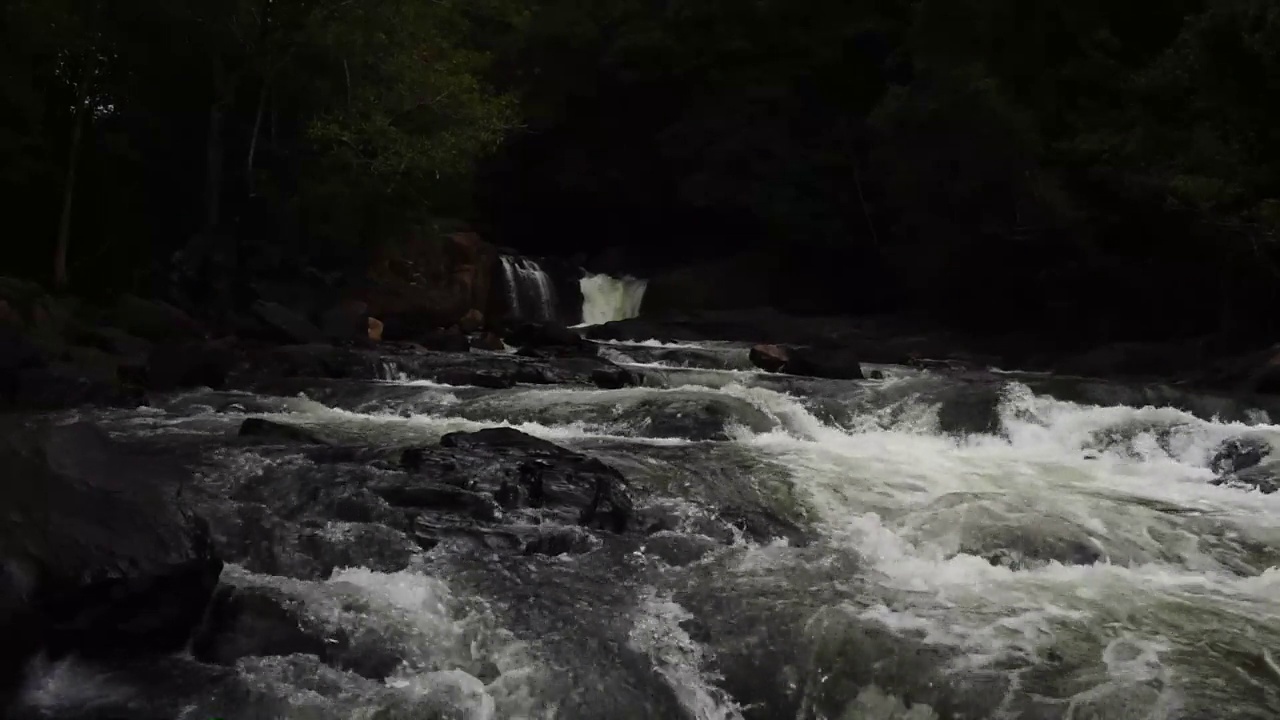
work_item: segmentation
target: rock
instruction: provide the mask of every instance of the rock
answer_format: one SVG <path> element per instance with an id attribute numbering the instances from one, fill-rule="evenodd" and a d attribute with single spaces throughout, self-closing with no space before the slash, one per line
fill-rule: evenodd
<path id="1" fill-rule="evenodd" d="M 789 354 L 789 361 L 784 369 L 790 374 L 829 379 L 864 379 L 857 353 L 850 348 L 828 348 L 802 347 L 793 349 Z"/>
<path id="2" fill-rule="evenodd" d="M 505 350 L 506 346 L 501 336 L 492 332 L 487 332 L 471 339 L 471 348 L 474 349 L 496 352 L 501 352 Z"/>
<path id="3" fill-rule="evenodd" d="M 162 301 L 156 300 L 147 300 L 131 295 L 126 295 L 119 299 L 109 314 L 112 324 L 132 335 L 154 342 L 182 340 L 191 340 L 204 337 L 204 331 L 198 323 L 183 311 Z"/>
<path id="4" fill-rule="evenodd" d="M 365 642 L 358 647 L 346 632 L 328 628 L 309 614 L 303 601 L 270 587 L 240 587 L 224 586 L 219 588 L 212 602 L 205 622 L 192 643 L 192 654 L 198 661 L 233 667 L 239 659 L 251 657 L 281 657 L 297 654 L 312 655 L 337 668 L 350 671 L 367 678 L 380 681 L 389 676 L 402 661 L 391 648 L 376 642 Z"/>
<path id="5" fill-rule="evenodd" d="M 264 588 L 242 588 L 220 586 L 211 601 L 206 620 L 192 642 L 192 654 L 198 660 L 212 664 L 233 665 L 241 658 L 256 656 L 282 656 L 295 654 L 325 655 L 327 648 L 323 635 L 308 632 L 303 626 L 305 620 L 300 603 Z"/>
<path id="6" fill-rule="evenodd" d="M 325 341 L 325 335 L 303 315 L 274 302 L 264 301 L 256 301 L 252 307 L 252 311 L 255 317 L 262 322 L 269 332 L 269 337 L 264 339 L 297 344 L 319 343 Z"/>
<path id="7" fill-rule="evenodd" d="M 443 384 L 459 386 L 471 386 L 494 389 L 503 389 L 512 387 L 516 384 L 510 376 L 498 373 L 466 368 L 448 368 L 437 373 L 434 378 L 435 381 Z"/>
<path id="8" fill-rule="evenodd" d="M 329 444 L 311 431 L 300 427 L 264 418 L 247 418 L 242 423 L 237 433 L 239 437 L 247 437 L 260 439 L 273 442 L 278 441 L 288 443 L 315 444 Z"/>
<path id="9" fill-rule="evenodd" d="M 338 303 L 324 312 L 321 316 L 321 329 L 326 338 L 332 341 L 352 341 L 370 336 L 370 326 L 367 303 L 356 300 L 351 300 Z"/>
<path id="10" fill-rule="evenodd" d="M 466 451 L 469 456 L 492 452 L 496 457 L 519 457 L 517 483 L 525 489 L 531 507 L 576 508 L 576 518 L 563 512 L 558 516 L 565 521 L 618 533 L 626 531 L 633 523 L 635 512 L 625 479 L 615 470 L 599 460 L 569 450 L 511 428 L 488 428 L 472 433 L 450 433 L 441 438 L 440 447 Z M 502 488 L 493 487 L 494 493 Z"/>
<path id="11" fill-rule="evenodd" d="M 1280 491 L 1280 462 L 1274 461 L 1267 461 L 1239 471 L 1219 479 L 1214 484 L 1227 484 L 1253 488 L 1264 494 L 1271 494 Z"/>
<path id="12" fill-rule="evenodd" d="M 192 479 L 185 469 L 153 457 L 136 454 L 110 441 L 104 433 L 86 422 L 35 431 L 15 426 L 0 434 L 0 466 L 5 467 L 5 482 L 0 484 L 0 507 L 4 507 L 5 521 L 0 527 L 0 633 L 6 640 L 0 651 L 0 688 L 12 685 L 27 658 L 42 648 L 52 660 L 73 653 L 89 659 L 121 658 L 140 653 L 175 651 L 182 646 L 202 616 L 223 566 L 212 550 L 207 526 L 184 507 L 180 495 Z"/>
<path id="13" fill-rule="evenodd" d="M 367 335 L 368 339 L 374 342 L 381 342 L 383 337 L 384 329 L 384 324 L 376 318 L 372 317 L 367 317 Z"/>
<path id="14" fill-rule="evenodd" d="M 471 348 L 470 340 L 456 325 L 446 330 L 438 330 L 425 333 L 417 339 L 421 346 L 429 350 L 440 352 L 449 352 L 462 353 L 469 352 Z"/>
<path id="15" fill-rule="evenodd" d="M 416 340 L 423 330 L 434 327 L 444 327 L 456 322 L 471 309 L 477 309 L 487 317 L 498 253 L 495 248 L 474 233 L 466 232 L 441 235 L 420 230 L 408 237 L 384 244 L 371 266 L 368 275 L 368 289 L 364 295 L 371 314 L 384 320 L 388 327 L 388 339 Z"/>
<path id="16" fill-rule="evenodd" d="M 152 349 L 146 363 L 146 379 L 148 388 L 155 391 L 166 392 L 182 388 L 201 387 L 220 389 L 225 387 L 229 376 L 237 362 L 236 354 L 228 343 L 222 342 L 193 341 L 161 344 Z"/>
<path id="17" fill-rule="evenodd" d="M 765 344 L 761 344 L 752 347 L 749 353 L 750 362 L 757 367 L 768 372 L 781 372 L 790 359 L 788 350 L 782 346 Z"/>
<path id="18" fill-rule="evenodd" d="M 637 385 L 637 380 L 633 374 L 625 368 L 616 366 L 599 368 L 591 372 L 591 380 L 598 388 L 612 390 Z"/>
<path id="19" fill-rule="evenodd" d="M 521 347 L 572 347 L 582 345 L 584 340 L 578 333 L 562 324 L 555 322 L 542 322 L 538 323 L 523 323 L 512 328 L 507 339 L 514 345 Z"/>
<path id="20" fill-rule="evenodd" d="M 537 554 L 551 556 L 584 554 L 593 550 L 601 544 L 598 538 L 581 528 L 575 527 L 564 527 L 542 531 L 525 545 L 523 552 L 527 555 Z"/>
<path id="21" fill-rule="evenodd" d="M 1243 437 L 1230 439 L 1222 443 L 1215 451 L 1209 462 L 1210 469 L 1218 476 L 1230 475 L 1258 465 L 1271 454 L 1272 448 L 1266 441 L 1260 438 Z"/>
<path id="22" fill-rule="evenodd" d="M 485 319 L 482 312 L 473 308 L 463 315 L 456 323 L 463 333 L 470 334 L 478 332 L 484 327 Z"/>
<path id="23" fill-rule="evenodd" d="M 124 386 L 100 372 L 95 378 L 83 368 L 66 362 L 59 362 L 42 367 L 29 368 L 18 372 L 13 376 L 14 390 L 9 397 L 13 407 L 26 410 L 56 410 L 91 405 L 102 405 L 118 407 L 134 407 L 144 404 L 144 399 L 138 390 Z"/>

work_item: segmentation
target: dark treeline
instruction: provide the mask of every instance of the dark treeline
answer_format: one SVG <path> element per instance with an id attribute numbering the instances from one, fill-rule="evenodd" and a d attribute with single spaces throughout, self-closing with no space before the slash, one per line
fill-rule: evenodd
<path id="1" fill-rule="evenodd" d="M 24 274 L 85 289 L 133 287 L 153 281 L 160 262 L 193 241 L 284 264 L 348 263 L 368 248 L 406 236 L 407 228 L 464 220 L 498 241 L 531 251 L 569 254 L 625 245 L 647 265 L 756 250 L 840 283 L 828 310 L 923 309 L 945 319 L 1005 328 L 1039 325 L 1100 340 L 1224 333 L 1260 340 L 1280 329 L 1270 310 L 1280 302 L 1280 112 L 1280 7 L 1266 0 L 1173 0 L 1160 4 L 1087 0 L 898 0 L 836 1 L 509 0 L 137 0 L 10 0 L 0 21 L 0 193 L 10 210 L 6 260 Z M 59 279 L 59 247 L 67 248 L 67 274 Z"/>

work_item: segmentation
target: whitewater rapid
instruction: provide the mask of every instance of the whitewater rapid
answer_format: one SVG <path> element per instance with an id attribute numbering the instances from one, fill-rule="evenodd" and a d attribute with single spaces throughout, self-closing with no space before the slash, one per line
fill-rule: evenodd
<path id="1" fill-rule="evenodd" d="M 118 435 L 185 438 L 266 412 L 345 444 L 430 442 L 451 431 L 507 426 L 604 459 L 642 491 L 649 510 L 673 517 L 637 551 L 617 557 L 607 549 L 522 564 L 476 555 L 424 552 L 403 572 L 340 569 L 326 582 L 303 582 L 233 570 L 230 582 L 265 586 L 303 600 L 320 622 L 402 649 L 411 660 L 381 684 L 281 658 L 246 661 L 240 669 L 267 693 L 285 696 L 292 717 L 359 717 L 368 707 L 434 709 L 452 718 L 684 717 L 699 720 L 782 717 L 807 719 L 1046 718 L 1280 718 L 1280 497 L 1214 483 L 1209 461 L 1224 441 L 1247 436 L 1280 446 L 1280 430 L 1263 410 L 1245 407 L 1230 421 L 1170 406 L 1131 406 L 1069 401 L 1038 391 L 1035 379 L 1011 375 L 979 387 L 905 368 L 883 367 L 883 379 L 851 383 L 760 375 L 741 367 L 742 346 L 638 343 L 609 348 L 647 378 L 643 386 L 618 390 L 524 387 L 494 391 L 404 380 L 292 398 L 258 399 L 253 411 L 212 413 L 213 400 L 193 395 L 149 412 L 117 412 L 109 417 Z M 251 477 L 266 459 L 227 457 L 227 477 Z M 671 694 L 670 705 L 654 700 L 657 687 Z"/>

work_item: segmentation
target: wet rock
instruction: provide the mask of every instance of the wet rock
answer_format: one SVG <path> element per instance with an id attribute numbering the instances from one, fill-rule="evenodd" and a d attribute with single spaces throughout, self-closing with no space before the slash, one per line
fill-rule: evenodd
<path id="1" fill-rule="evenodd" d="M 456 323 L 462 332 L 468 334 L 476 333 L 484 327 L 485 321 L 484 314 L 479 310 L 473 308 L 465 313 Z"/>
<path id="2" fill-rule="evenodd" d="M 519 348 L 519 354 L 527 357 L 546 358 L 595 357 L 600 353 L 595 344 L 585 339 L 574 330 L 556 322 L 544 322 L 542 323 L 524 323 L 515 327 L 508 333 L 507 342 Z"/>
<path id="3" fill-rule="evenodd" d="M 370 324 L 367 303 L 355 300 L 338 303 L 323 313 L 320 319 L 321 330 L 325 337 L 333 341 L 350 341 L 368 337 Z"/>
<path id="4" fill-rule="evenodd" d="M 750 362 L 755 366 L 768 372 L 781 372 L 788 363 L 790 358 L 790 353 L 787 348 L 776 345 L 761 344 L 753 346 L 749 353 Z"/>
<path id="5" fill-rule="evenodd" d="M 328 628 L 308 613 L 305 602 L 273 588 L 221 586 L 212 601 L 205 621 L 192 643 L 192 655 L 201 662 L 231 666 L 242 658 L 311 655 L 336 668 L 350 671 L 372 680 L 383 680 L 393 672 L 402 660 L 391 649 L 372 643 L 354 644 L 346 632 L 337 628 Z"/>
<path id="6" fill-rule="evenodd" d="M 192 515 L 180 498 L 192 479 L 185 469 L 153 457 L 138 455 L 112 442 L 92 424 L 79 423 L 41 431 L 12 427 L 0 434 L 0 466 L 5 467 L 5 482 L 0 485 L 0 504 L 7 518 L 0 528 L 0 633 L 6 640 L 0 655 L 0 687 L 13 682 L 13 671 L 41 646 L 53 659 L 70 653 L 101 659 L 178 649 L 199 620 L 218 580 L 223 564 L 213 551 L 206 523 Z"/>
<path id="7" fill-rule="evenodd" d="M 1213 484 L 1239 487 L 1249 489 L 1255 489 L 1264 494 L 1270 494 L 1280 491 L 1280 460 L 1261 460 L 1260 462 L 1238 471 L 1226 474 L 1214 479 Z"/>
<path id="8" fill-rule="evenodd" d="M 690 535 L 667 531 L 652 534 L 645 542 L 645 551 L 659 558 L 670 565 L 680 567 L 698 562 L 722 545 L 710 537 L 698 535 Z"/>
<path id="9" fill-rule="evenodd" d="M 247 418 L 242 423 L 237 433 L 239 437 L 255 438 L 270 442 L 313 444 L 327 444 L 327 442 L 308 429 L 264 418 Z"/>
<path id="10" fill-rule="evenodd" d="M 515 382 L 510 375 L 490 371 L 476 370 L 468 368 L 447 368 L 436 373 L 434 380 L 442 384 L 458 386 L 470 386 L 494 389 L 506 389 L 514 386 Z"/>
<path id="11" fill-rule="evenodd" d="M 470 341 L 467 337 L 456 325 L 446 330 L 438 330 L 425 333 L 415 339 L 426 349 L 439 352 L 466 353 L 470 351 L 471 347 Z"/>
<path id="12" fill-rule="evenodd" d="M 847 348 L 801 347 L 790 350 L 789 359 L 784 371 L 791 374 L 828 379 L 864 379 L 857 351 Z"/>
<path id="13" fill-rule="evenodd" d="M 43 367 L 31 368 L 19 371 L 11 377 L 12 389 L 8 397 L 11 406 L 27 410 L 53 410 L 91 405 L 125 407 L 134 407 L 145 404 L 145 399 L 140 391 L 103 376 L 91 377 L 85 368 L 71 363 L 59 362 Z"/>
<path id="14" fill-rule="evenodd" d="M 487 332 L 479 335 L 471 340 L 471 348 L 493 352 L 500 352 L 506 349 L 505 344 L 501 336 L 492 332 Z"/>
<path id="15" fill-rule="evenodd" d="M 1221 476 L 1239 472 L 1258 465 L 1271 454 L 1272 449 L 1269 443 L 1260 438 L 1243 437 L 1230 439 L 1222 443 L 1215 451 L 1209 462 L 1209 467 L 1216 475 Z"/>
<path id="16" fill-rule="evenodd" d="M 326 338 L 324 333 L 303 315 L 277 303 L 259 300 L 252 307 L 252 312 L 269 332 L 269 339 L 290 343 L 303 344 L 323 342 Z"/>
<path id="17" fill-rule="evenodd" d="M 325 637 L 304 629 L 300 602 L 263 588 L 241 588 L 221 586 L 213 597 L 204 623 L 192 642 L 192 655 L 203 662 L 230 666 L 241 658 L 253 656 L 282 656 L 295 654 L 324 655 L 327 649 Z"/>
<path id="18" fill-rule="evenodd" d="M 146 369 L 147 388 L 155 391 L 164 392 L 193 387 L 225 388 L 237 360 L 235 352 L 228 343 L 198 341 L 160 344 L 153 348 L 147 360 Z"/>
<path id="19" fill-rule="evenodd" d="M 543 531 L 525 545 L 524 550 L 525 555 L 539 554 L 551 556 L 584 554 L 593 550 L 601 544 L 596 537 L 580 528 L 566 527 Z"/>
<path id="20" fill-rule="evenodd" d="M 372 491 L 394 506 L 413 508 L 426 508 L 459 512 L 483 521 L 491 521 L 497 518 L 498 508 L 494 500 L 486 495 L 443 483 L 426 482 L 408 477 L 402 482 L 393 482 L 375 487 Z"/>
<path id="21" fill-rule="evenodd" d="M 598 388 L 611 390 L 620 389 L 638 384 L 634 374 L 622 367 L 603 367 L 592 371 L 591 380 Z"/>
<path id="22" fill-rule="evenodd" d="M 143 299 L 130 294 L 119 299 L 109 314 L 112 324 L 130 334 L 154 342 L 171 342 L 198 339 L 204 337 L 204 331 L 198 323 L 183 311 L 162 301 Z"/>
<path id="23" fill-rule="evenodd" d="M 369 341 L 376 343 L 382 341 L 385 328 L 383 321 L 371 316 L 366 320 L 366 336 Z"/>

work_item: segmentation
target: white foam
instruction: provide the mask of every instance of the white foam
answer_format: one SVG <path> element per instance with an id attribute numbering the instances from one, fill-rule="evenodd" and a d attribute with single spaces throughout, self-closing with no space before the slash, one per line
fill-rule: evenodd
<path id="1" fill-rule="evenodd" d="M 582 325 L 587 326 L 628 319 L 638 316 L 648 280 L 629 277 L 617 277 L 601 274 L 587 274 L 580 279 L 580 288 L 583 296 Z"/>

